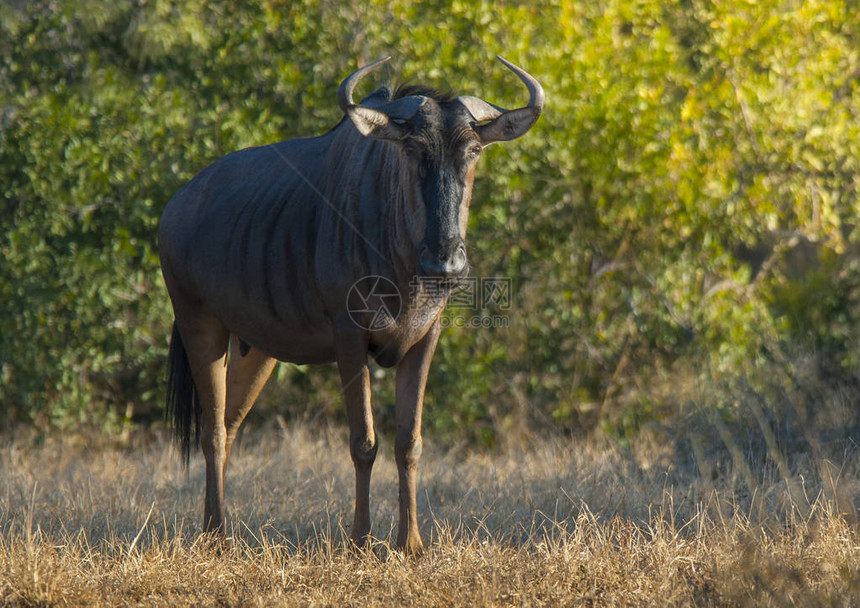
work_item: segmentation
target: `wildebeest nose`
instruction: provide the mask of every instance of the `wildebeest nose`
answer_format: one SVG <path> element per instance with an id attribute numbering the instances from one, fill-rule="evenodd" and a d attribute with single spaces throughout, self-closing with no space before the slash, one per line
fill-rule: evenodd
<path id="1" fill-rule="evenodd" d="M 457 275 L 461 273 L 466 269 L 467 263 L 467 256 L 464 242 L 460 242 L 450 253 L 444 250 L 437 255 L 434 255 L 426 244 L 423 244 L 419 256 L 419 261 L 421 268 L 426 275 L 431 276 L 443 276 Z"/>

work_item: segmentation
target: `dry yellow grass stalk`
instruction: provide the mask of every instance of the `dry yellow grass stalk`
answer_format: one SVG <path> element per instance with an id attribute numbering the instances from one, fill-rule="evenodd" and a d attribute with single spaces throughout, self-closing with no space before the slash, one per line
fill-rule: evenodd
<path id="1" fill-rule="evenodd" d="M 154 439 L 137 448 L 94 447 L 53 439 L 37 449 L 21 441 L 5 441 L 0 469 L 0 605 L 174 606 L 259 605 L 360 606 L 783 605 L 857 605 L 860 601 L 860 547 L 854 513 L 845 512 L 845 490 L 835 485 L 857 479 L 858 454 L 848 454 L 825 488 L 804 487 L 809 501 L 799 509 L 782 479 L 762 480 L 754 496 L 743 496 L 745 485 L 732 476 L 700 483 L 695 470 L 679 470 L 664 443 L 644 440 L 628 452 L 601 441 L 556 441 L 488 453 L 424 451 L 421 485 L 422 532 L 431 540 L 425 557 L 407 561 L 391 549 L 396 518 L 396 478 L 390 445 L 383 444 L 374 477 L 374 546 L 358 553 L 347 549 L 351 515 L 352 469 L 343 432 L 316 434 L 300 429 L 284 433 L 245 437 L 227 474 L 232 537 L 217 546 L 200 538 L 203 463 L 195 460 L 186 475 L 169 447 Z"/>

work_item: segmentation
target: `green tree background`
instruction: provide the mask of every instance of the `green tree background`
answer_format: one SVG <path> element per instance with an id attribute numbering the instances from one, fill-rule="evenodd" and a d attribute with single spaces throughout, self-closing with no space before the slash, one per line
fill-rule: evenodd
<path id="1" fill-rule="evenodd" d="M 433 364 L 426 422 L 439 441 L 487 444 L 530 430 L 604 431 L 624 442 L 645 426 L 722 429 L 729 423 L 783 440 L 798 436 L 814 447 L 831 433 L 857 434 L 860 327 L 860 246 L 857 167 L 860 151 L 860 22 L 857 2 L 767 0 L 759 2 L 612 0 L 605 2 L 328 1 L 68 0 L 23 2 L 0 2 L 0 399 L 4 423 L 66 429 L 87 425 L 106 428 L 160 417 L 171 311 L 158 266 L 156 228 L 163 205 L 182 184 L 211 161 L 237 148 L 323 132 L 339 121 L 336 86 L 357 65 L 391 53 L 390 68 L 374 78 L 419 81 L 511 107 L 525 103 L 521 83 L 492 58 L 498 53 L 523 66 L 543 82 L 548 100 L 543 117 L 526 138 L 488 149 L 477 178 L 468 246 L 476 276 L 511 276 L 515 285 L 507 329 L 447 329 Z M 329 420 L 342 414 L 335 374 L 281 364 L 257 409 L 262 415 Z M 374 375 L 379 425 L 391 425 L 392 375 L 381 368 Z"/>

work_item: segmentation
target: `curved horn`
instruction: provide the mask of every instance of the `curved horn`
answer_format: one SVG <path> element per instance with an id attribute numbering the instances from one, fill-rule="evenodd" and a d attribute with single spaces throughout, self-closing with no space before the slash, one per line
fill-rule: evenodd
<path id="1" fill-rule="evenodd" d="M 466 96 L 459 97 L 460 102 L 466 107 L 478 123 L 485 121 L 492 121 L 487 124 L 476 126 L 475 129 L 484 145 L 499 141 L 514 139 L 521 136 L 531 128 L 540 116 L 545 100 L 545 95 L 542 87 L 538 81 L 523 69 L 497 55 L 498 59 L 507 67 L 516 74 L 528 89 L 530 96 L 528 105 L 514 110 L 507 110 L 476 97 Z"/>
<path id="2" fill-rule="evenodd" d="M 497 54 L 496 58 L 516 74 L 528 89 L 530 95 L 530 99 L 527 107 L 534 107 L 541 111 L 545 101 L 545 97 L 543 89 L 539 82 L 527 72 L 523 69 L 513 64 Z"/>
<path id="3" fill-rule="evenodd" d="M 390 60 L 390 56 L 376 61 L 356 70 L 347 77 L 340 85 L 338 91 L 338 102 L 342 110 L 346 113 L 348 108 L 355 105 L 352 96 L 353 91 L 357 83 L 368 73 L 380 65 Z"/>

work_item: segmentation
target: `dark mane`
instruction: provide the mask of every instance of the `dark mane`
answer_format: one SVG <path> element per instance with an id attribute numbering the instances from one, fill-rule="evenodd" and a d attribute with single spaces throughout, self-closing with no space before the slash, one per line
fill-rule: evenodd
<path id="1" fill-rule="evenodd" d="M 453 101 L 457 96 L 451 90 L 443 92 L 428 86 L 411 84 L 401 84 L 396 89 L 392 99 L 397 99 L 408 96 L 417 95 L 428 97 L 440 103 L 445 103 Z"/>

